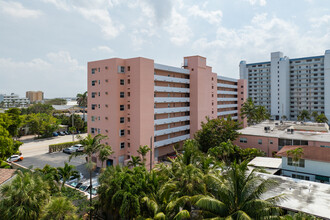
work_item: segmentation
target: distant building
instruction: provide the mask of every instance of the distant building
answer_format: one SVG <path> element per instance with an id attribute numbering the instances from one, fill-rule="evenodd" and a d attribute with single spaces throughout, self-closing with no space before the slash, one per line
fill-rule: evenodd
<path id="1" fill-rule="evenodd" d="M 282 157 L 282 175 L 294 178 L 319 182 L 325 183 L 329 183 L 330 175 L 330 148 L 319 147 L 307 146 L 285 146 L 276 154 Z M 293 161 L 292 157 L 288 156 L 287 154 L 289 150 L 293 150 L 298 148 L 302 148 L 303 152 L 298 162 Z"/>
<path id="2" fill-rule="evenodd" d="M 10 108 L 17 107 L 19 108 L 24 107 L 28 107 L 28 106 L 30 103 L 29 99 L 25 98 L 20 98 L 17 94 L 11 93 L 10 95 L 2 94 L 0 94 L 0 107 L 5 108 Z"/>
<path id="3" fill-rule="evenodd" d="M 26 98 L 28 98 L 30 102 L 31 103 L 39 101 L 42 101 L 44 98 L 44 93 L 41 91 L 27 91 L 26 94 Z"/>
<path id="4" fill-rule="evenodd" d="M 273 118 L 277 120 L 283 119 L 285 115 L 287 119 L 296 120 L 300 111 L 305 110 L 312 112 L 324 113 L 330 119 L 330 87 L 328 86 L 330 83 L 330 50 L 326 50 L 324 55 L 310 57 L 306 57 L 290 59 L 281 52 L 272 52 L 270 61 L 253 63 L 247 63 L 244 60 L 240 62 L 240 79 L 244 79 L 248 80 L 248 97 L 252 98 L 255 104 L 265 106 L 269 111 Z"/>
<path id="5" fill-rule="evenodd" d="M 301 145 L 317 147 L 330 147 L 330 137 L 329 126 L 324 123 L 301 122 L 283 121 L 285 122 L 277 121 L 264 121 L 262 123 L 244 128 L 238 131 L 241 133 L 237 139 L 233 143 L 243 148 L 256 148 L 261 150 L 265 152 L 269 156 L 275 155 L 279 151 L 285 146 L 296 145 Z"/>
<path id="6" fill-rule="evenodd" d="M 123 164 L 133 156 L 138 156 L 137 151 L 140 145 L 152 145 L 152 157 L 148 152 L 146 164 L 150 164 L 150 158 L 155 161 L 174 153 L 173 146 L 182 145 L 184 141 L 194 136 L 195 132 L 201 128 L 201 122 L 206 120 L 206 117 L 215 118 L 225 118 L 229 116 L 234 120 L 241 120 L 239 114 L 241 106 L 245 100 L 246 80 L 239 80 L 218 75 L 212 71 L 212 67 L 206 65 L 206 57 L 196 56 L 184 57 L 183 68 L 154 63 L 154 60 L 140 57 L 129 59 L 121 59 L 117 58 L 88 62 L 88 131 L 91 135 L 104 134 L 110 138 L 104 141 L 112 146 L 115 153 L 106 161 L 107 165 Z M 101 162 L 97 161 L 99 167 Z"/>

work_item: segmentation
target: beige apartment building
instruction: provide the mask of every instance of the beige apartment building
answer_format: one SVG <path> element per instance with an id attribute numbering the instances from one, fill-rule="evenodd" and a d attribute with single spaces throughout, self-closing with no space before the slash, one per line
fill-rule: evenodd
<path id="1" fill-rule="evenodd" d="M 27 91 L 26 94 L 26 98 L 28 98 L 31 104 L 32 103 L 38 101 L 42 101 L 44 98 L 44 93 L 41 91 Z"/>
<path id="2" fill-rule="evenodd" d="M 137 150 L 141 144 L 151 146 L 152 152 L 147 155 L 147 166 L 151 157 L 154 164 L 160 158 L 174 152 L 173 146 L 177 144 L 182 145 L 183 141 L 193 137 L 195 132 L 201 128 L 201 122 L 206 120 L 206 117 L 214 118 L 231 116 L 235 120 L 241 120 L 238 114 L 242 104 L 246 99 L 247 80 L 239 80 L 220 76 L 213 72 L 211 67 L 206 65 L 206 58 L 199 56 L 184 57 L 184 66 L 180 68 L 154 63 L 154 60 L 140 57 L 129 59 L 121 59 L 117 58 L 88 62 L 88 132 L 93 135 L 103 134 L 108 136 L 106 143 L 112 146 L 115 153 L 107 160 L 106 165 L 124 164 L 133 156 L 138 156 Z M 101 167 L 101 162 L 95 157 L 97 164 Z"/>

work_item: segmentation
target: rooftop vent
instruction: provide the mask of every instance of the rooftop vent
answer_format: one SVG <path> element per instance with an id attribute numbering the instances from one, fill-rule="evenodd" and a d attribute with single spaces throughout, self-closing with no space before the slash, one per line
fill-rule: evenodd
<path id="1" fill-rule="evenodd" d="M 270 129 L 270 126 L 265 126 L 264 129 L 265 133 L 269 133 Z"/>
<path id="2" fill-rule="evenodd" d="M 287 128 L 287 133 L 292 134 L 294 133 L 294 129 L 290 128 L 288 130 Z"/>

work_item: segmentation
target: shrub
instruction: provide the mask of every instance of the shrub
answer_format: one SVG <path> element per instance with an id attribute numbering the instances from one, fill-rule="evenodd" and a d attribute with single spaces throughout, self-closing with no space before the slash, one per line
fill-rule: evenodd
<path id="1" fill-rule="evenodd" d="M 79 143 L 79 141 L 74 141 L 76 142 L 68 142 L 56 144 L 49 145 L 49 153 L 57 152 L 62 151 L 62 150 L 71 146 Z"/>

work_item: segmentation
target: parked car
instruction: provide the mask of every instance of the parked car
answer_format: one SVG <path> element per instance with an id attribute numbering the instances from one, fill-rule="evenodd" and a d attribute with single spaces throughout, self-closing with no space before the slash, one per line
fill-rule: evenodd
<path id="1" fill-rule="evenodd" d="M 71 183 L 72 182 L 78 182 L 83 179 L 83 175 L 80 173 L 79 172 L 79 177 L 73 176 L 70 177 L 68 181 L 67 179 L 67 184 Z"/>
<path id="2" fill-rule="evenodd" d="M 74 181 L 75 182 L 71 182 L 67 184 L 75 188 L 79 188 L 83 183 L 82 182 L 78 182 Z"/>
<path id="3" fill-rule="evenodd" d="M 61 131 L 57 133 L 59 134 L 57 135 L 64 136 L 65 136 L 65 133 Z"/>
<path id="4" fill-rule="evenodd" d="M 53 132 L 52 134 L 54 137 L 58 136 L 58 133 L 57 132 Z"/>
<path id="5" fill-rule="evenodd" d="M 65 136 L 66 135 L 69 135 L 69 132 L 68 131 L 64 131 Z"/>
<path id="6" fill-rule="evenodd" d="M 77 145 L 74 145 L 70 147 L 63 150 L 64 153 L 66 153 L 70 154 L 74 152 L 82 152 L 84 149 L 83 145 L 79 144 L 75 144 Z"/>
<path id="7" fill-rule="evenodd" d="M 7 159 L 7 162 L 15 162 L 22 161 L 24 159 L 22 155 L 13 155 Z"/>

